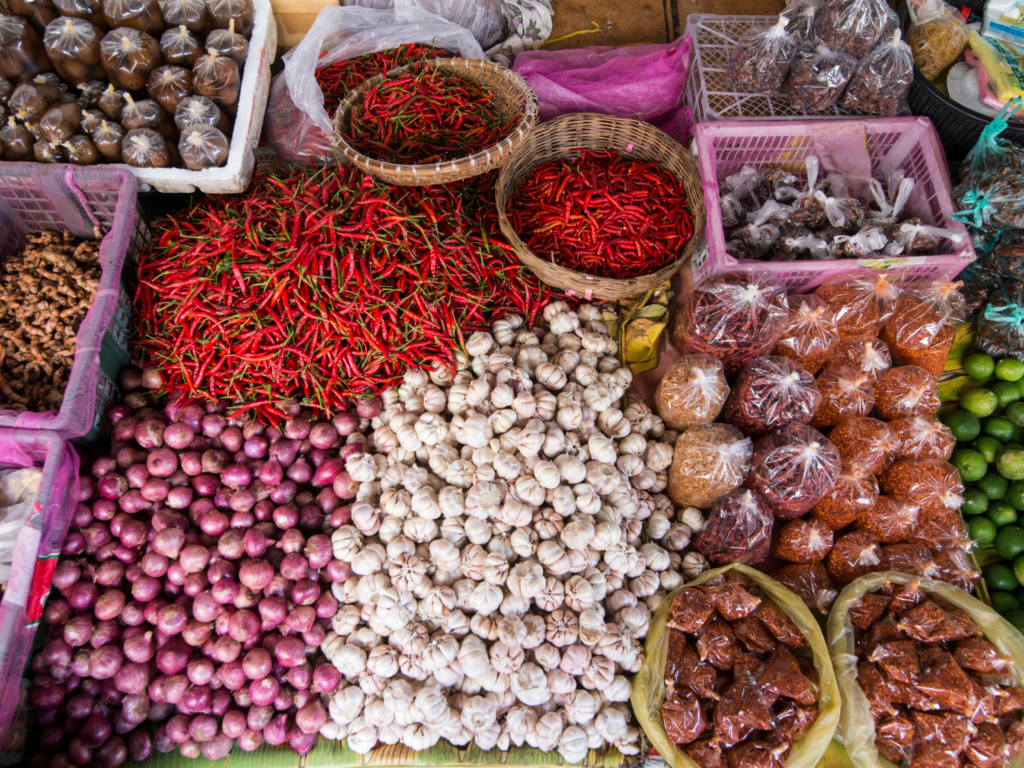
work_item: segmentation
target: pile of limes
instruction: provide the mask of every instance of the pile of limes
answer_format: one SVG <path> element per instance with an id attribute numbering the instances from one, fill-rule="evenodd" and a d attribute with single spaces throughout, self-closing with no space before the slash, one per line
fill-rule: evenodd
<path id="1" fill-rule="evenodd" d="M 940 412 L 939 417 L 948 427 L 958 442 L 950 461 L 959 471 L 966 487 L 961 511 L 968 522 L 969 536 L 978 543 L 979 552 L 988 552 L 986 559 L 1001 558 L 1002 562 L 991 563 L 982 569 L 993 607 L 1024 632 L 1024 528 L 1017 523 L 1024 521 L 1024 491 L 1024 362 L 1013 358 L 995 360 L 987 354 L 975 353 L 964 360 L 963 367 L 968 376 L 979 383 L 962 392 L 958 408 Z"/>

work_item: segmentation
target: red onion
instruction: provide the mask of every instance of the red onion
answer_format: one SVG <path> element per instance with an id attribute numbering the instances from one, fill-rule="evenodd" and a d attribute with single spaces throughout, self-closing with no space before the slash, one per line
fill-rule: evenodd
<path id="1" fill-rule="evenodd" d="M 53 586 L 62 591 L 68 588 L 77 582 L 81 576 L 81 569 L 75 562 L 63 560 L 59 562 L 55 570 L 52 582 Z"/>
<path id="2" fill-rule="evenodd" d="M 311 568 L 318 569 L 325 568 L 333 556 L 332 544 L 330 538 L 323 534 L 315 534 L 309 538 L 303 550 L 308 560 L 308 563 Z"/>
<path id="3" fill-rule="evenodd" d="M 201 426 L 202 434 L 209 438 L 215 438 L 220 436 L 225 430 L 227 425 L 223 417 L 216 414 L 205 414 L 201 421 Z"/>
<path id="4" fill-rule="evenodd" d="M 228 634 L 238 642 L 243 643 L 256 636 L 259 631 L 259 620 L 256 614 L 249 610 L 238 610 L 230 619 L 228 623 Z"/>
<path id="5" fill-rule="evenodd" d="M 259 604 L 259 613 L 264 621 L 275 626 L 284 622 L 287 616 L 287 606 L 285 600 L 279 597 L 268 596 L 263 598 Z"/>
<path id="6" fill-rule="evenodd" d="M 269 446 L 269 441 L 261 435 L 256 435 L 245 440 L 242 450 L 247 457 L 251 459 L 260 459 L 266 457 Z"/>
<path id="7" fill-rule="evenodd" d="M 332 485 L 332 489 L 339 499 L 346 500 L 355 498 L 358 491 L 359 483 L 352 479 L 347 470 L 343 470 L 334 477 Z"/>
<path id="8" fill-rule="evenodd" d="M 263 589 L 269 585 L 274 576 L 274 568 L 267 561 L 258 559 L 245 560 L 239 570 L 239 581 L 246 586 L 254 591 L 258 591 Z"/>
<path id="9" fill-rule="evenodd" d="M 301 640 L 293 636 L 286 636 L 279 641 L 275 650 L 276 659 L 285 667 L 289 668 L 305 662 L 305 645 Z"/>
<path id="10" fill-rule="evenodd" d="M 245 536 L 241 530 L 232 528 L 225 531 L 220 537 L 217 543 L 217 547 L 219 555 L 224 558 L 230 560 L 235 560 L 241 558 L 245 553 Z M 225 524 L 227 523 L 227 516 L 219 512 L 211 512 L 203 518 L 204 521 L 212 516 L 217 515 L 224 518 Z"/>
<path id="11" fill-rule="evenodd" d="M 264 741 L 264 737 L 261 731 L 255 731 L 247 728 L 243 734 L 238 739 L 239 748 L 243 751 L 249 752 L 254 751 L 260 747 Z"/>
<path id="12" fill-rule="evenodd" d="M 121 526 L 117 535 L 122 545 L 128 547 L 137 547 L 144 543 L 149 530 L 148 526 L 140 520 L 131 519 L 124 522 Z"/>
<path id="13" fill-rule="evenodd" d="M 204 570 L 210 559 L 210 552 L 205 548 L 197 544 L 191 544 L 184 547 L 180 553 L 179 560 L 186 573 L 197 573 Z"/>
<path id="14" fill-rule="evenodd" d="M 246 718 L 245 714 L 238 710 L 231 710 L 224 715 L 221 725 L 222 732 L 231 738 L 237 738 L 241 736 L 246 729 Z"/>
<path id="15" fill-rule="evenodd" d="M 146 721 L 149 715 L 150 707 L 150 699 L 146 693 L 139 693 L 135 694 L 127 695 L 122 703 L 120 713 L 123 719 L 129 724 L 136 725 Z"/>
<path id="16" fill-rule="evenodd" d="M 159 727 L 154 734 L 153 739 L 153 748 L 160 753 L 168 753 L 174 750 L 175 744 L 168 734 L 167 723 Z M 143 732 L 138 730 L 136 733 Z"/>
<path id="17" fill-rule="evenodd" d="M 311 684 L 313 670 L 312 665 L 307 662 L 303 663 L 290 668 L 283 678 L 297 690 L 304 690 L 309 688 Z"/>
<path id="18" fill-rule="evenodd" d="M 299 517 L 298 510 L 294 507 L 290 505 L 284 505 L 276 508 L 273 513 L 272 520 L 275 525 L 280 529 L 289 532 L 297 525 Z M 296 531 L 300 536 L 302 532 Z"/>
<path id="19" fill-rule="evenodd" d="M 268 676 L 261 679 L 252 681 L 248 688 L 250 697 L 254 705 L 261 706 L 271 706 L 280 692 L 280 686 L 276 679 Z"/>
<path id="20" fill-rule="evenodd" d="M 167 729 L 167 734 L 171 741 L 177 744 L 184 743 L 189 737 L 189 729 L 191 720 L 188 716 L 179 714 L 171 718 L 166 725 Z"/>
<path id="21" fill-rule="evenodd" d="M 311 427 L 308 437 L 311 444 L 315 449 L 328 450 L 334 447 L 338 439 L 338 434 L 337 430 L 331 423 L 325 422 L 318 422 Z"/>
<path id="22" fill-rule="evenodd" d="M 143 449 L 150 450 L 161 448 L 163 445 L 163 432 L 165 425 L 162 420 L 155 417 L 148 417 L 141 422 L 136 426 L 134 436 L 136 441 Z"/>
<path id="23" fill-rule="evenodd" d="M 131 593 L 133 598 L 139 602 L 144 603 L 148 603 L 159 596 L 161 589 L 161 584 L 159 580 L 150 576 L 144 575 L 136 580 L 132 585 Z"/>
<path id="24" fill-rule="evenodd" d="M 231 662 L 237 659 L 241 652 L 241 644 L 237 641 L 226 635 L 218 638 L 215 644 L 214 651 L 217 660 L 223 663 Z"/>
<path id="25" fill-rule="evenodd" d="M 102 499 L 118 500 L 128 492 L 130 488 L 128 481 L 124 476 L 115 472 L 109 472 L 98 479 L 97 484 L 97 492 Z"/>
<path id="26" fill-rule="evenodd" d="M 298 455 L 299 443 L 296 441 L 283 439 L 270 446 L 268 453 L 269 459 L 277 461 L 283 467 L 288 467 L 293 463 Z"/>
<path id="27" fill-rule="evenodd" d="M 221 472 L 220 479 L 227 486 L 231 488 L 242 488 L 247 486 L 252 482 L 253 478 L 252 472 L 248 468 L 242 464 L 234 464 L 227 467 Z"/>
<path id="28" fill-rule="evenodd" d="M 191 739 L 189 739 L 179 745 L 178 749 L 181 756 L 187 759 L 194 759 L 200 756 L 201 752 L 201 747 L 199 743 Z"/>
<path id="29" fill-rule="evenodd" d="M 335 691 L 340 684 L 342 676 L 340 671 L 332 664 L 328 662 L 318 665 L 313 673 L 312 678 L 311 690 L 315 693 L 329 693 Z"/>
<path id="30" fill-rule="evenodd" d="M 91 508 L 86 504 L 78 502 L 70 524 L 71 529 L 80 529 L 90 524 L 95 519 Z M 90 478 L 83 477 L 79 478 L 84 481 Z"/>
<path id="31" fill-rule="evenodd" d="M 209 587 L 210 585 L 204 573 L 200 572 L 191 574 L 187 577 L 183 586 L 183 591 L 186 596 L 194 598 Z"/>
<path id="32" fill-rule="evenodd" d="M 138 626 L 145 622 L 144 608 L 144 604 L 136 601 L 132 601 L 127 604 L 123 610 L 120 618 L 123 623 L 129 626 Z"/>
<path id="33" fill-rule="evenodd" d="M 227 757 L 230 753 L 234 745 L 234 739 L 224 733 L 216 733 L 213 738 L 201 745 L 201 750 L 202 756 L 211 761 L 218 761 Z"/>
<path id="34" fill-rule="evenodd" d="M 81 738 L 77 737 L 71 739 L 68 747 L 67 758 L 71 765 L 84 767 L 93 762 L 93 748 L 85 743 Z"/>
<path id="35" fill-rule="evenodd" d="M 217 672 L 217 677 L 228 690 L 235 691 L 243 687 L 248 681 L 243 669 L 241 662 L 236 660 L 222 665 Z"/>
<path id="36" fill-rule="evenodd" d="M 252 509 L 258 499 L 255 492 L 262 485 L 261 481 L 255 479 L 248 488 L 240 488 L 229 494 L 228 505 L 231 510 L 236 513 L 240 512 L 245 513 Z"/>
<path id="37" fill-rule="evenodd" d="M 154 536 L 151 543 L 152 549 L 159 554 L 171 559 L 177 559 L 185 542 L 185 533 L 177 528 L 167 527 L 157 532 Z"/>
<path id="38" fill-rule="evenodd" d="M 126 694 L 140 694 L 147 690 L 149 681 L 149 665 L 144 663 L 128 662 L 119 668 L 114 676 L 115 684 L 120 691 Z"/>
<path id="39" fill-rule="evenodd" d="M 96 569 L 95 580 L 98 585 L 108 587 L 117 587 L 125 577 L 126 573 L 125 565 L 119 561 L 115 560 L 110 560 L 103 563 Z M 102 601 L 102 595 L 98 603 Z"/>
<path id="40" fill-rule="evenodd" d="M 270 674 L 272 663 L 272 658 L 269 652 L 260 646 L 249 651 L 245 656 L 242 662 L 243 670 L 248 678 L 252 680 L 259 680 Z"/>
<path id="41" fill-rule="evenodd" d="M 123 644 L 124 654 L 130 661 L 140 663 L 145 663 L 149 661 L 154 657 L 156 649 L 152 636 L 152 632 L 142 632 L 126 639 Z"/>
<path id="42" fill-rule="evenodd" d="M 89 662 L 89 675 L 95 679 L 103 680 L 112 679 L 121 666 L 123 661 L 123 653 L 119 647 L 112 645 L 106 645 L 93 651 Z"/>
<path id="43" fill-rule="evenodd" d="M 173 637 L 162 646 L 158 648 L 155 656 L 157 668 L 166 675 L 173 675 L 181 672 L 185 669 L 191 654 L 191 648 L 179 637 Z"/>
<path id="44" fill-rule="evenodd" d="M 326 637 L 326 631 L 322 624 L 316 622 L 308 631 L 302 634 L 302 640 L 307 646 L 314 647 L 318 647 L 322 644 Z"/>
<path id="45" fill-rule="evenodd" d="M 311 481 L 313 474 L 313 470 L 309 463 L 303 458 L 298 458 L 292 465 L 287 468 L 286 473 L 287 478 L 299 484 L 305 484 Z"/>
<path id="46" fill-rule="evenodd" d="M 89 675 L 89 663 L 91 659 L 91 651 L 83 648 L 79 650 L 74 654 L 71 665 L 72 673 L 80 677 L 85 677 Z M 90 681 L 91 682 L 96 682 L 98 685 L 98 681 Z"/>
<path id="47" fill-rule="evenodd" d="M 317 617 L 325 619 L 330 619 L 338 612 L 338 602 L 329 591 L 323 591 L 313 605 Z"/>
<path id="48" fill-rule="evenodd" d="M 67 535 L 63 543 L 61 553 L 66 556 L 74 556 L 82 554 L 86 549 L 86 541 L 82 533 L 78 531 L 70 531 Z"/>
<path id="49" fill-rule="evenodd" d="M 86 616 L 77 616 L 67 620 L 63 628 L 63 638 L 65 642 L 73 648 L 75 648 L 86 645 L 91 638 L 93 627 L 93 623 L 90 617 Z"/>
<path id="50" fill-rule="evenodd" d="M 346 505 L 337 508 L 331 515 L 329 519 L 329 524 L 332 529 L 336 529 L 351 522 L 351 506 Z"/>
<path id="51" fill-rule="evenodd" d="M 145 574 L 154 578 L 158 578 L 165 575 L 170 563 L 169 558 L 156 552 L 148 552 L 140 559 L 140 564 L 142 569 Z"/>
<path id="52" fill-rule="evenodd" d="M 284 469 L 279 461 L 275 458 L 271 458 L 263 464 L 258 473 L 259 479 L 265 484 L 269 486 L 277 486 L 284 478 Z"/>
<path id="53" fill-rule="evenodd" d="M 85 693 L 79 693 L 67 700 L 65 711 L 68 717 L 77 720 L 82 720 L 88 717 L 92 712 L 95 705 L 95 698 Z"/>
<path id="54" fill-rule="evenodd" d="M 128 754 L 124 740 L 119 736 L 116 735 L 111 737 L 94 752 L 94 761 L 102 768 L 116 768 L 123 763 Z"/>
<path id="55" fill-rule="evenodd" d="M 366 442 L 359 440 L 344 444 L 339 451 L 339 456 L 342 460 L 346 460 L 350 456 L 359 453 L 365 453 L 369 452 Z"/>
<path id="56" fill-rule="evenodd" d="M 79 736 L 86 745 L 93 747 L 101 746 L 111 735 L 112 727 L 108 719 L 101 714 L 98 710 L 95 710 L 83 724 L 79 732 Z"/>
<path id="57" fill-rule="evenodd" d="M 181 632 L 188 620 L 188 614 L 184 608 L 175 604 L 170 604 L 161 609 L 157 616 L 156 626 L 159 630 L 167 635 L 177 635 Z"/>
<path id="58" fill-rule="evenodd" d="M 39 745 L 44 752 L 51 753 L 60 751 L 64 746 L 67 740 L 66 735 L 60 727 L 53 725 L 45 727 L 40 735 Z"/>
<path id="59" fill-rule="evenodd" d="M 96 605 L 99 595 L 98 589 L 94 583 L 83 581 L 79 581 L 63 591 L 63 595 L 74 609 L 83 611 L 92 609 Z"/>
<path id="60" fill-rule="evenodd" d="M 299 710 L 295 717 L 296 726 L 305 734 L 314 735 L 318 734 L 326 722 L 327 716 L 327 711 L 318 699 L 314 699 Z"/>
<path id="61" fill-rule="evenodd" d="M 263 731 L 263 735 L 267 743 L 276 746 L 284 744 L 288 739 L 288 726 L 287 715 L 283 714 L 279 714 L 270 721 Z"/>
<path id="62" fill-rule="evenodd" d="M 135 463 L 126 468 L 124 473 L 129 485 L 132 489 L 141 489 L 147 481 L 151 479 L 151 475 L 145 463 Z M 133 458 L 138 458 L 131 449 L 124 449 L 127 454 L 130 450 Z"/>
<path id="63" fill-rule="evenodd" d="M 346 437 L 356 431 L 358 427 L 359 420 L 356 415 L 349 412 L 341 412 L 334 415 L 331 423 L 340 437 Z"/>
<path id="64" fill-rule="evenodd" d="M 269 500 L 276 504 L 281 505 L 288 504 L 296 498 L 298 490 L 297 484 L 289 478 L 282 481 L 275 487 L 270 490 Z"/>
<path id="65" fill-rule="evenodd" d="M 208 659 L 202 658 L 194 658 L 189 663 L 187 667 L 187 674 L 190 681 L 195 685 L 206 686 L 213 677 L 215 672 L 214 664 Z"/>
<path id="66" fill-rule="evenodd" d="M 162 608 L 169 604 L 169 601 L 163 598 L 159 597 L 146 604 L 145 609 L 145 617 L 147 622 L 155 626 L 157 619 L 157 615 Z M 159 642 L 156 644 L 159 646 Z"/>
<path id="67" fill-rule="evenodd" d="M 288 631 L 294 634 L 302 634 L 308 631 L 313 625 L 316 619 L 316 614 L 314 609 L 307 605 L 296 605 L 288 614 L 285 624 Z"/>
<path id="68" fill-rule="evenodd" d="M 92 503 L 92 513 L 96 520 L 103 521 L 111 521 L 118 511 L 116 502 L 108 499 L 98 499 Z"/>
<path id="69" fill-rule="evenodd" d="M 120 615 L 126 603 L 126 596 L 124 592 L 112 589 L 103 594 L 97 602 L 94 611 L 96 617 L 102 621 L 115 619 Z"/>
<path id="70" fill-rule="evenodd" d="M 189 646 L 196 647 L 200 647 L 213 635 L 213 624 L 202 622 L 195 618 L 191 618 L 182 631 L 182 637 Z"/>
<path id="71" fill-rule="evenodd" d="M 212 586 L 210 593 L 214 601 L 220 605 L 226 605 L 232 603 L 238 594 L 239 590 L 238 584 L 231 579 L 226 578 L 222 579 Z"/>
<path id="72" fill-rule="evenodd" d="M 50 666 L 60 666 L 70 664 L 73 654 L 73 650 L 72 646 L 60 637 L 53 637 L 44 645 L 41 656 Z"/>
<path id="73" fill-rule="evenodd" d="M 307 419 L 299 418 L 286 421 L 284 425 L 283 433 L 286 438 L 292 440 L 301 440 L 307 437 L 310 431 L 310 423 Z"/>
<path id="74" fill-rule="evenodd" d="M 315 747 L 317 740 L 317 733 L 306 733 L 298 728 L 293 728 L 288 735 L 288 740 L 289 746 L 301 755 L 307 754 Z"/>
<path id="75" fill-rule="evenodd" d="M 96 458 L 92 466 L 91 473 L 93 478 L 98 481 L 103 476 L 115 471 L 117 467 L 115 458 L 108 456 Z M 97 485 L 97 494 L 98 492 L 98 483 Z"/>
<path id="76" fill-rule="evenodd" d="M 284 557 L 279 568 L 281 575 L 290 580 L 296 580 L 304 577 L 308 569 L 308 564 L 305 557 L 297 552 L 293 551 Z M 292 531 L 287 532 L 292 534 Z"/>
<path id="77" fill-rule="evenodd" d="M 211 511 L 200 520 L 200 527 L 203 532 L 212 536 L 220 536 L 228 529 L 229 519 L 227 515 L 218 511 Z"/>
<path id="78" fill-rule="evenodd" d="M 127 740 L 127 748 L 128 756 L 135 762 L 140 762 L 147 759 L 151 755 L 153 748 L 153 738 L 145 731 L 140 729 L 135 731 L 128 735 Z"/>
<path id="79" fill-rule="evenodd" d="M 312 481 L 313 485 L 323 486 L 331 484 L 339 473 L 343 471 L 345 466 L 344 462 L 337 458 L 327 458 L 321 462 L 313 476 Z"/>
<path id="80" fill-rule="evenodd" d="M 191 714 L 209 714 L 211 710 L 212 691 L 207 685 L 192 685 L 187 690 L 179 706 L 182 711 Z"/>
<path id="81" fill-rule="evenodd" d="M 201 497 L 210 497 L 214 495 L 220 487 L 218 475 L 205 472 L 192 478 L 191 484 L 195 494 Z"/>
<path id="82" fill-rule="evenodd" d="M 301 606 L 312 606 L 322 593 L 318 583 L 307 578 L 303 578 L 296 582 L 291 591 L 291 600 Z"/>
<path id="83" fill-rule="evenodd" d="M 189 450 L 180 455 L 180 467 L 188 477 L 194 478 L 202 474 L 202 453 L 195 450 Z"/>
<path id="84" fill-rule="evenodd" d="M 142 496 L 146 501 L 153 502 L 163 501 L 168 495 L 171 489 L 170 484 L 165 480 L 158 478 L 152 478 L 145 483 L 140 490 Z"/>
<path id="85" fill-rule="evenodd" d="M 247 724 L 248 728 L 258 731 L 262 731 L 275 715 L 272 706 L 266 705 L 262 706 L 253 704 L 250 708 L 247 714 Z"/>
<path id="86" fill-rule="evenodd" d="M 355 406 L 356 414 L 362 419 L 372 419 L 380 414 L 382 407 L 382 403 L 379 397 L 370 397 L 368 398 L 359 398 L 355 400 Z"/>

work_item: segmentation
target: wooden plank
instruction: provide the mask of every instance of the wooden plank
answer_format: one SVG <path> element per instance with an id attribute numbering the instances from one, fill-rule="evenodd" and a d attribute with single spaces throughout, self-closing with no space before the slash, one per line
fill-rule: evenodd
<path id="1" fill-rule="evenodd" d="M 319 12 L 328 5 L 336 5 L 338 0 L 271 0 L 271 5 L 273 9 L 278 28 L 278 51 L 285 51 L 297 45 L 303 38 L 315 20 Z"/>

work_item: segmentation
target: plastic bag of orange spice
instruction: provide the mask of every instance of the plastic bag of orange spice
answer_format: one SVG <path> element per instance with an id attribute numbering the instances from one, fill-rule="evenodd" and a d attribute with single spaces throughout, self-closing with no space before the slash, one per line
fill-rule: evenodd
<path id="1" fill-rule="evenodd" d="M 816 428 L 820 429 L 836 425 L 845 419 L 867 415 L 875 405 L 876 394 L 868 375 L 847 364 L 838 364 L 827 367 L 817 378 L 816 383 L 822 399 L 810 423 Z"/>
<path id="2" fill-rule="evenodd" d="M 813 509 L 810 516 L 824 523 L 834 530 L 839 530 L 848 526 L 873 507 L 879 495 L 879 487 L 875 476 L 862 464 L 854 462 L 844 466 L 832 487 Z"/>
<path id="3" fill-rule="evenodd" d="M 820 286 L 813 293 L 832 308 L 837 329 L 842 340 L 876 337 L 892 314 L 901 290 L 891 282 L 885 273 L 848 276 Z"/>
<path id="4" fill-rule="evenodd" d="M 817 296 L 810 294 L 788 296 L 789 316 L 782 335 L 775 345 L 772 355 L 792 358 L 811 374 L 816 375 L 832 358 L 839 344 L 839 336 L 833 312 L 829 305 Z"/>
<path id="5" fill-rule="evenodd" d="M 954 342 L 956 330 L 955 325 L 963 322 L 966 312 L 965 299 L 959 291 L 962 282 L 951 282 L 943 277 L 907 288 L 899 297 L 892 316 L 881 331 L 880 336 L 889 346 L 895 361 L 901 365 L 913 365 L 921 367 L 936 377 L 941 376 L 950 350 Z"/>
<path id="6" fill-rule="evenodd" d="M 831 742 L 839 716 L 840 699 L 837 684 L 822 633 L 817 622 L 799 598 L 775 580 L 758 571 L 743 565 L 735 564 L 705 572 L 699 578 L 667 596 L 653 616 L 645 642 L 645 661 L 633 681 L 632 708 L 643 730 L 670 768 L 698 768 L 698 764 L 668 736 L 661 710 L 671 690 L 666 684 L 666 666 L 671 632 L 667 625 L 673 600 L 682 589 L 705 585 L 724 576 L 728 578 L 742 575 L 763 594 L 762 603 L 754 615 L 760 615 L 764 606 L 769 605 L 773 615 L 783 620 L 790 632 L 794 628 L 803 635 L 817 679 L 817 716 L 793 744 L 791 753 L 785 760 L 786 768 L 815 768 Z M 779 621 L 761 620 L 773 632 Z M 754 765 L 749 760 L 742 765 Z"/>
<path id="7" fill-rule="evenodd" d="M 891 421 L 901 418 L 935 414 L 941 405 L 936 378 L 918 366 L 902 366 L 890 369 L 883 374 L 875 387 L 875 406 L 882 418 Z"/>
<path id="8" fill-rule="evenodd" d="M 860 371 L 868 375 L 872 384 L 876 383 L 882 374 L 890 368 L 892 364 L 891 354 L 886 343 L 877 338 L 843 340 L 836 348 L 835 353 L 829 361 L 830 366 L 844 363 L 852 365 Z"/>
<path id="9" fill-rule="evenodd" d="M 847 419 L 836 425 L 829 434 L 829 438 L 836 447 L 845 466 L 857 460 L 872 474 L 877 474 L 889 466 L 895 459 L 901 444 L 894 431 L 885 422 L 864 416 Z"/>

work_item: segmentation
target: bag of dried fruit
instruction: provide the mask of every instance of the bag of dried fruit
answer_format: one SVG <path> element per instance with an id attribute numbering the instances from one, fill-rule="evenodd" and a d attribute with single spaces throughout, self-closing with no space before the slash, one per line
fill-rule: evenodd
<path id="1" fill-rule="evenodd" d="M 846 750 L 855 768 L 876 768 L 902 762 L 913 751 L 915 763 L 933 764 L 927 752 L 934 749 L 941 758 L 954 733 L 963 733 L 962 753 L 966 764 L 1019 766 L 1024 759 L 1015 756 L 1024 744 L 1024 728 L 1018 715 L 1000 720 L 991 711 L 985 716 L 985 697 L 977 696 L 998 686 L 1001 691 L 1014 691 L 1017 711 L 1024 700 L 1018 688 L 1024 683 L 1024 639 L 1005 619 L 964 591 L 941 582 L 894 571 L 867 574 L 846 586 L 832 607 L 827 626 L 828 642 L 842 700 L 841 729 Z M 884 630 L 886 623 L 898 628 L 899 642 L 878 642 L 871 648 L 858 648 L 857 637 L 866 632 Z M 901 713 L 887 704 L 889 692 L 895 689 L 916 696 L 920 704 L 913 715 Z M 917 743 L 917 735 L 933 733 L 926 743 Z"/>
<path id="2" fill-rule="evenodd" d="M 641 727 L 670 768 L 696 768 L 717 752 L 723 766 L 732 752 L 729 764 L 756 765 L 760 756 L 773 755 L 788 768 L 815 768 L 830 743 L 840 716 L 839 690 L 821 629 L 801 599 L 773 579 L 745 565 L 733 564 L 705 572 L 697 579 L 667 595 L 655 613 L 645 643 L 645 661 L 634 681 L 631 704 Z M 719 674 L 711 664 L 700 661 L 694 647 L 718 633 L 733 636 L 740 672 L 719 697 L 713 687 Z M 757 732 L 748 727 L 759 716 L 772 725 Z M 697 712 L 698 721 L 692 725 L 691 714 Z M 765 706 L 772 697 L 778 700 L 770 707 Z M 735 743 L 722 749 L 718 742 Z M 711 716 L 703 715 L 710 704 Z M 673 736 L 665 729 L 668 721 Z"/>

